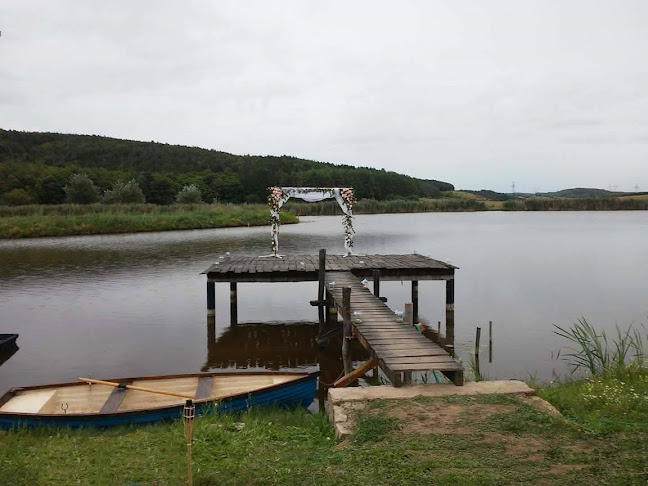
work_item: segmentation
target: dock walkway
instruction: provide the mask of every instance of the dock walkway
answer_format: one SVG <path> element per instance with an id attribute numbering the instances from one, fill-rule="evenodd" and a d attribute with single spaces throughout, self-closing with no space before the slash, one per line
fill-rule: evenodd
<path id="1" fill-rule="evenodd" d="M 404 381 L 408 381 L 408 373 L 415 371 L 440 371 L 458 386 L 463 384 L 463 367 L 441 347 L 423 336 L 411 325 L 403 323 L 381 299 L 373 294 L 350 272 L 333 271 L 326 273 L 325 279 L 329 295 L 334 299 L 336 305 L 341 309 L 343 305 L 343 287 L 351 287 L 351 322 L 353 334 L 359 341 L 395 386 L 400 386 Z"/>
<path id="2" fill-rule="evenodd" d="M 293 255 L 277 258 L 242 256 L 230 256 L 222 257 L 203 272 L 207 275 L 207 304 L 208 314 L 213 315 L 215 311 L 215 282 L 230 282 L 231 325 L 237 324 L 237 283 L 253 282 L 259 283 L 319 281 L 318 299 L 310 303 L 320 308 L 320 326 L 322 325 L 325 308 L 343 309 L 343 287 L 351 288 L 351 332 L 368 352 L 396 387 L 408 382 L 413 372 L 426 371 L 440 371 L 457 385 L 463 385 L 463 367 L 451 356 L 454 342 L 454 275 L 456 266 L 418 254 L 400 255 L 356 255 L 346 256 L 326 254 L 323 249 L 319 255 Z M 418 323 L 418 280 L 433 280 L 446 281 L 446 326 L 445 349 L 423 336 L 411 325 L 401 322 L 380 297 L 379 288 L 380 281 L 411 281 L 413 321 Z M 374 281 L 374 293 L 370 292 L 360 281 L 365 278 Z M 324 298 L 325 289 L 329 297 Z"/>

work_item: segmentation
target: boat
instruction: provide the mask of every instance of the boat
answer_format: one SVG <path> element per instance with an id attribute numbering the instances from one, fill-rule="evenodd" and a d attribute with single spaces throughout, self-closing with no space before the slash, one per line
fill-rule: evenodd
<path id="1" fill-rule="evenodd" d="M 6 349 L 13 349 L 16 344 L 16 340 L 19 335 L 17 334 L 0 334 L 0 353 Z"/>
<path id="2" fill-rule="evenodd" d="M 123 424 L 140 424 L 182 417 L 183 408 L 187 399 L 192 399 L 197 414 L 212 411 L 223 413 L 241 412 L 252 406 L 265 406 L 274 404 L 289 408 L 308 407 L 314 399 L 319 371 L 289 372 L 261 371 L 245 372 L 222 372 L 123 378 L 104 381 L 81 378 L 79 382 L 12 388 L 0 398 L 0 427 L 68 426 L 73 427 L 90 426 L 105 427 Z"/>

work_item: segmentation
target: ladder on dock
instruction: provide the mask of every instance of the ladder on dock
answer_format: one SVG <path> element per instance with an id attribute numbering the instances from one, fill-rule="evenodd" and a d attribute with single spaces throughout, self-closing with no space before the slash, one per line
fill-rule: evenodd
<path id="1" fill-rule="evenodd" d="M 361 282 L 359 278 L 348 271 L 327 271 L 325 275 L 326 288 L 329 296 L 344 318 L 350 319 L 352 336 L 356 338 L 368 352 L 396 388 L 410 381 L 412 372 L 429 371 L 440 371 L 457 385 L 463 385 L 463 366 L 444 349 L 420 334 L 411 324 L 400 322 L 393 310 L 389 308 L 381 298 L 371 293 Z M 345 287 L 350 288 L 350 308 L 344 310 L 343 291 Z M 345 311 L 351 315 L 345 316 Z"/>

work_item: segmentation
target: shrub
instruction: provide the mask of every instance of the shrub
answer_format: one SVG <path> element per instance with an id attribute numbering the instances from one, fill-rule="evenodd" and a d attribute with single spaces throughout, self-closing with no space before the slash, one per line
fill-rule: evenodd
<path id="1" fill-rule="evenodd" d="M 113 186 L 113 188 L 105 191 L 102 201 L 107 204 L 124 204 L 145 203 L 145 197 L 142 191 L 136 181 L 132 180 L 125 182 L 121 180 L 117 180 Z"/>
<path id="2" fill-rule="evenodd" d="M 66 194 L 66 202 L 78 204 L 88 204 L 98 202 L 99 198 L 99 191 L 87 174 L 78 173 L 72 175 L 67 185 L 63 188 Z"/>
<path id="3" fill-rule="evenodd" d="M 1 199 L 3 204 L 14 206 L 18 206 L 32 204 L 34 203 L 34 199 L 28 192 L 21 188 L 15 188 L 3 195 Z"/>
<path id="4" fill-rule="evenodd" d="M 177 203 L 184 204 L 197 204 L 202 202 L 201 191 L 195 185 L 191 184 L 189 185 L 185 185 L 178 193 L 175 198 Z"/>

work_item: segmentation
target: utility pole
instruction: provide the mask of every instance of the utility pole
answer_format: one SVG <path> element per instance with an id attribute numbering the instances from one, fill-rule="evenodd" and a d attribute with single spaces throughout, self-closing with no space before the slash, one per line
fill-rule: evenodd
<path id="1" fill-rule="evenodd" d="M 513 182 L 511 186 L 511 191 L 514 196 L 515 193 L 515 182 Z"/>
<path id="2" fill-rule="evenodd" d="M 638 184 L 634 186 L 635 191 L 638 192 L 639 192 L 639 186 Z"/>

